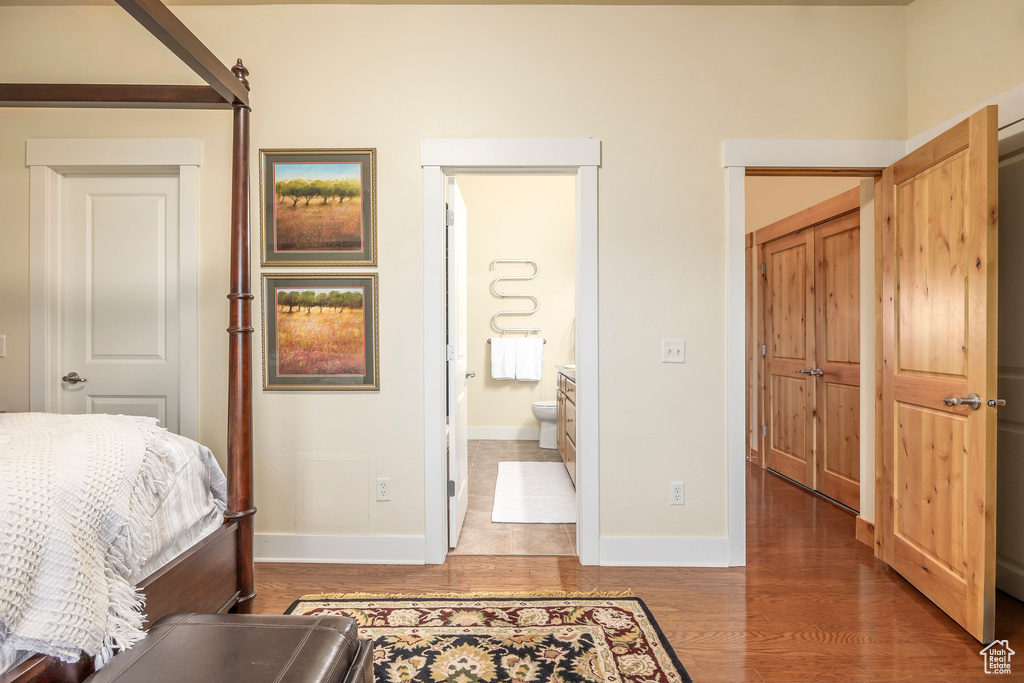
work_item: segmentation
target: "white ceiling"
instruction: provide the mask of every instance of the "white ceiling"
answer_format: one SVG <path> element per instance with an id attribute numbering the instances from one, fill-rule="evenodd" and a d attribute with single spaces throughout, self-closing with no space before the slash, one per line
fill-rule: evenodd
<path id="1" fill-rule="evenodd" d="M 425 4 L 507 5 L 524 4 L 597 5 L 715 5 L 724 6 L 733 5 L 808 6 L 906 6 L 915 0 L 163 0 L 168 5 L 258 5 L 281 4 L 379 4 L 383 5 L 404 4 L 420 5 Z M 0 0 L 0 6 L 32 6 L 115 5 L 114 0 Z"/>

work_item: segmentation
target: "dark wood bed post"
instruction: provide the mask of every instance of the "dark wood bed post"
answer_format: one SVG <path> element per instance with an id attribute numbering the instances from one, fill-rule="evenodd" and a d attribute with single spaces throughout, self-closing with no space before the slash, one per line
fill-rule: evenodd
<path id="1" fill-rule="evenodd" d="M 232 194 L 231 203 L 231 254 L 229 308 L 228 447 L 229 498 L 225 518 L 238 521 L 238 585 L 239 595 L 235 610 L 241 613 L 252 613 L 255 594 L 253 555 L 254 536 L 253 517 L 256 511 L 253 504 L 252 431 L 252 337 L 250 271 L 249 106 L 237 100 L 233 104 Z M 231 70 L 248 91 L 247 71 L 240 58 Z"/>

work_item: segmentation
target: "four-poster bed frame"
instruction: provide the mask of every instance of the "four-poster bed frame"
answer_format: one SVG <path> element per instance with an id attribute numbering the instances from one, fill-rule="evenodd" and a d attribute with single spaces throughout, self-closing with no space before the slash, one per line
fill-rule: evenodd
<path id="1" fill-rule="evenodd" d="M 241 60 L 230 70 L 158 0 L 114 0 L 165 45 L 209 85 L 205 86 L 83 84 L 0 84 L 0 107 L 66 107 L 231 109 L 233 113 L 231 216 L 231 254 L 229 299 L 228 444 L 228 503 L 223 526 L 138 584 L 146 596 L 147 624 L 173 612 L 252 612 L 254 596 L 253 539 L 252 410 L 252 338 L 249 246 L 250 240 L 249 157 L 249 75 Z M 0 677 L 0 683 L 32 683 L 81 681 L 92 671 L 91 658 L 84 657 L 76 664 L 65 664 L 54 658 L 36 656 Z"/>

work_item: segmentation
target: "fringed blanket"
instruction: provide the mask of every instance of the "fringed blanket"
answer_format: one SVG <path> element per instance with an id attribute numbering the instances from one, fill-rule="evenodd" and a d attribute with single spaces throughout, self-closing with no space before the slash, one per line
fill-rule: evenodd
<path id="1" fill-rule="evenodd" d="M 18 656 L 18 651 L 38 652 L 76 662 L 82 652 L 95 657 L 98 665 L 104 665 L 117 649 L 129 646 L 143 637 L 143 599 L 125 577 L 138 572 L 147 555 L 148 528 L 169 479 L 167 434 L 153 419 L 123 416 L 24 413 L 0 415 L 0 671 Z"/>

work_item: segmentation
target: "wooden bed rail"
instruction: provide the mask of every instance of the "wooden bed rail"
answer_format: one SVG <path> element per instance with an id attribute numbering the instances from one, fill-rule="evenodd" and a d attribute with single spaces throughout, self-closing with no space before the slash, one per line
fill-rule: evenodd
<path id="1" fill-rule="evenodd" d="M 158 85 L 72 84 L 45 84 L 5 83 L 0 85 L 0 106 L 35 107 L 63 107 L 185 109 L 232 109 L 232 104 L 227 102 L 211 86 L 187 85 L 180 86 Z"/>
<path id="2" fill-rule="evenodd" d="M 130 15 L 166 46 L 193 71 L 218 92 L 225 101 L 233 106 L 237 102 L 245 105 L 249 105 L 249 90 L 247 84 L 243 85 L 233 72 L 223 65 L 217 58 L 160 0 L 114 0 Z"/>

